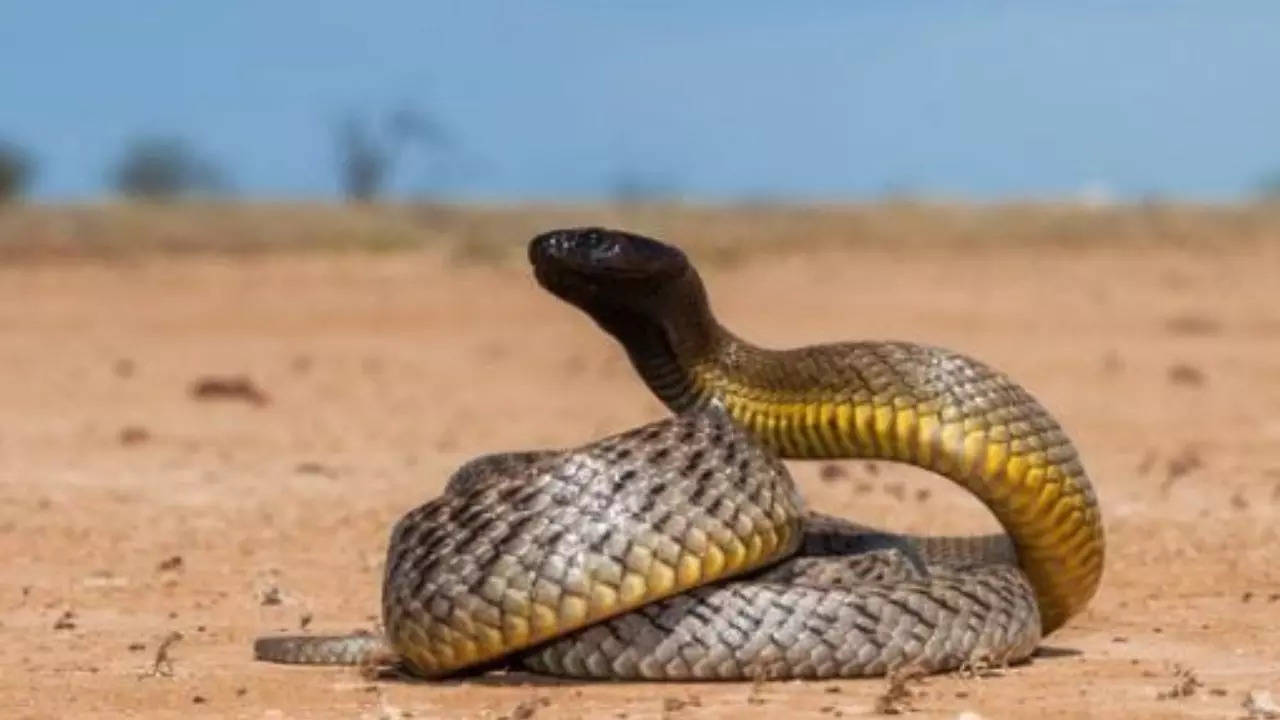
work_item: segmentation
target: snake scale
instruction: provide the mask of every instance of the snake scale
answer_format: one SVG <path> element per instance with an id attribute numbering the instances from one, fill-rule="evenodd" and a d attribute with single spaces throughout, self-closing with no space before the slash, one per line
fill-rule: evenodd
<path id="1" fill-rule="evenodd" d="M 717 323 L 695 267 L 679 249 L 642 236 L 595 227 L 546 232 L 530 241 L 529 256 L 540 285 L 585 312 L 621 343 L 644 382 L 674 413 L 666 419 L 573 449 L 491 454 L 474 459 L 455 472 L 441 495 L 403 516 L 391 534 L 383 583 L 383 635 L 263 637 L 254 642 L 257 659 L 290 663 L 349 664 L 394 659 L 413 674 L 432 679 L 505 664 L 575 677 L 669 679 L 819 678 L 879 675 L 905 667 L 933 673 L 976 662 L 1018 662 L 1090 600 L 1103 574 L 1104 538 L 1097 499 L 1071 442 L 1051 415 L 1014 381 L 977 361 L 942 349 L 903 342 L 857 342 L 772 351 L 749 344 Z M 970 490 L 989 507 L 1006 532 L 990 536 L 940 537 L 892 534 L 808 511 L 781 459 L 866 458 L 903 462 L 934 471 Z"/>

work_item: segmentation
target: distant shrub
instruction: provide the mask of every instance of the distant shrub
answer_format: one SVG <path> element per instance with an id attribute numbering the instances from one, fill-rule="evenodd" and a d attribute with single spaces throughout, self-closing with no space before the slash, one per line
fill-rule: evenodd
<path id="1" fill-rule="evenodd" d="M 224 173 L 211 162 L 199 155 L 183 140 L 170 137 L 143 137 L 131 142 L 111 172 L 111 181 L 116 190 L 127 197 L 162 200 L 195 195 L 215 195 L 223 193 L 228 189 Z"/>
<path id="2" fill-rule="evenodd" d="M 28 154 L 12 143 L 0 141 L 0 203 L 14 200 L 25 192 L 34 176 L 35 164 Z"/>
<path id="3" fill-rule="evenodd" d="M 615 175 L 610 182 L 610 196 L 616 202 L 626 204 L 630 203 L 667 202 L 679 200 L 681 193 L 676 180 L 663 175 L 632 170 L 623 170 Z"/>

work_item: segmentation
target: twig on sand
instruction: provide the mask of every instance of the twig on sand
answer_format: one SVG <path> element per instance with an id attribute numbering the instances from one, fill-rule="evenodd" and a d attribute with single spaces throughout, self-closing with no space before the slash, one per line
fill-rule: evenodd
<path id="1" fill-rule="evenodd" d="M 911 701 L 915 695 L 907 685 L 926 675 L 923 670 L 910 664 L 889 672 L 887 676 L 888 686 L 885 692 L 876 699 L 874 707 L 876 713 L 891 715 L 903 713 L 914 709 Z"/>
<path id="2" fill-rule="evenodd" d="M 173 661 L 169 654 L 170 648 L 184 638 L 181 632 L 171 630 L 161 641 L 156 651 L 152 665 L 148 670 L 141 673 L 139 677 L 172 677 L 174 672 Z"/>

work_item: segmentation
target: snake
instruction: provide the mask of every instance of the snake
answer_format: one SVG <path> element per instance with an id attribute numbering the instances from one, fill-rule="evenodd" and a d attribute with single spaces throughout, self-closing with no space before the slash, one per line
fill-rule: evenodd
<path id="1" fill-rule="evenodd" d="M 453 472 L 440 495 L 403 515 L 391 531 L 382 585 L 382 633 L 264 636 L 253 643 L 257 660 L 294 664 L 396 663 L 409 674 L 433 680 L 508 666 L 551 675 L 598 679 L 705 680 L 866 677 L 909 670 L 928 673 L 1027 660 L 1043 638 L 1083 610 L 1101 583 L 1106 543 L 1097 498 L 1075 447 L 1057 420 L 1022 385 L 976 359 L 943 348 L 905 341 L 859 341 L 770 350 L 740 338 L 718 323 L 699 272 L 681 249 L 653 238 L 605 227 L 580 227 L 545 232 L 531 239 L 527 252 L 539 286 L 581 310 L 619 343 L 643 382 L 672 413 L 666 418 L 573 448 L 490 453 L 472 459 Z M 808 509 L 783 461 L 856 458 L 900 462 L 929 470 L 967 489 L 991 511 L 1004 532 L 985 535 L 937 536 L 893 533 Z"/>

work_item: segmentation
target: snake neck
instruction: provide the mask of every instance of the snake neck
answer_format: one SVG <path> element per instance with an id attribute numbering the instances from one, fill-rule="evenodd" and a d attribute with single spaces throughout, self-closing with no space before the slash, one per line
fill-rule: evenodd
<path id="1" fill-rule="evenodd" d="M 633 366 L 647 386 L 665 405 L 677 413 L 702 405 L 709 399 L 709 389 L 697 369 L 705 367 L 732 353 L 732 348 L 741 342 L 718 324 L 711 312 L 701 283 L 695 275 L 675 293 L 654 298 L 650 303 L 639 308 L 608 306 L 588 306 L 584 308 L 599 326 L 619 341 Z"/>
<path id="2" fill-rule="evenodd" d="M 1013 381 L 971 359 L 937 349 L 902 343 L 855 343 L 773 351 L 750 344 L 721 327 L 711 313 L 700 282 L 691 282 L 679 293 L 667 295 L 651 311 L 592 309 L 597 322 L 620 341 L 645 383 L 675 413 L 713 403 L 723 406 L 739 423 L 783 458 L 859 458 L 898 461 L 933 471 L 972 491 L 993 513 L 1013 543 L 1020 564 L 1036 592 L 1045 634 L 1057 628 L 1084 606 L 1100 584 L 1104 551 L 1103 529 L 1094 493 L 1072 446 L 1054 419 Z"/>

